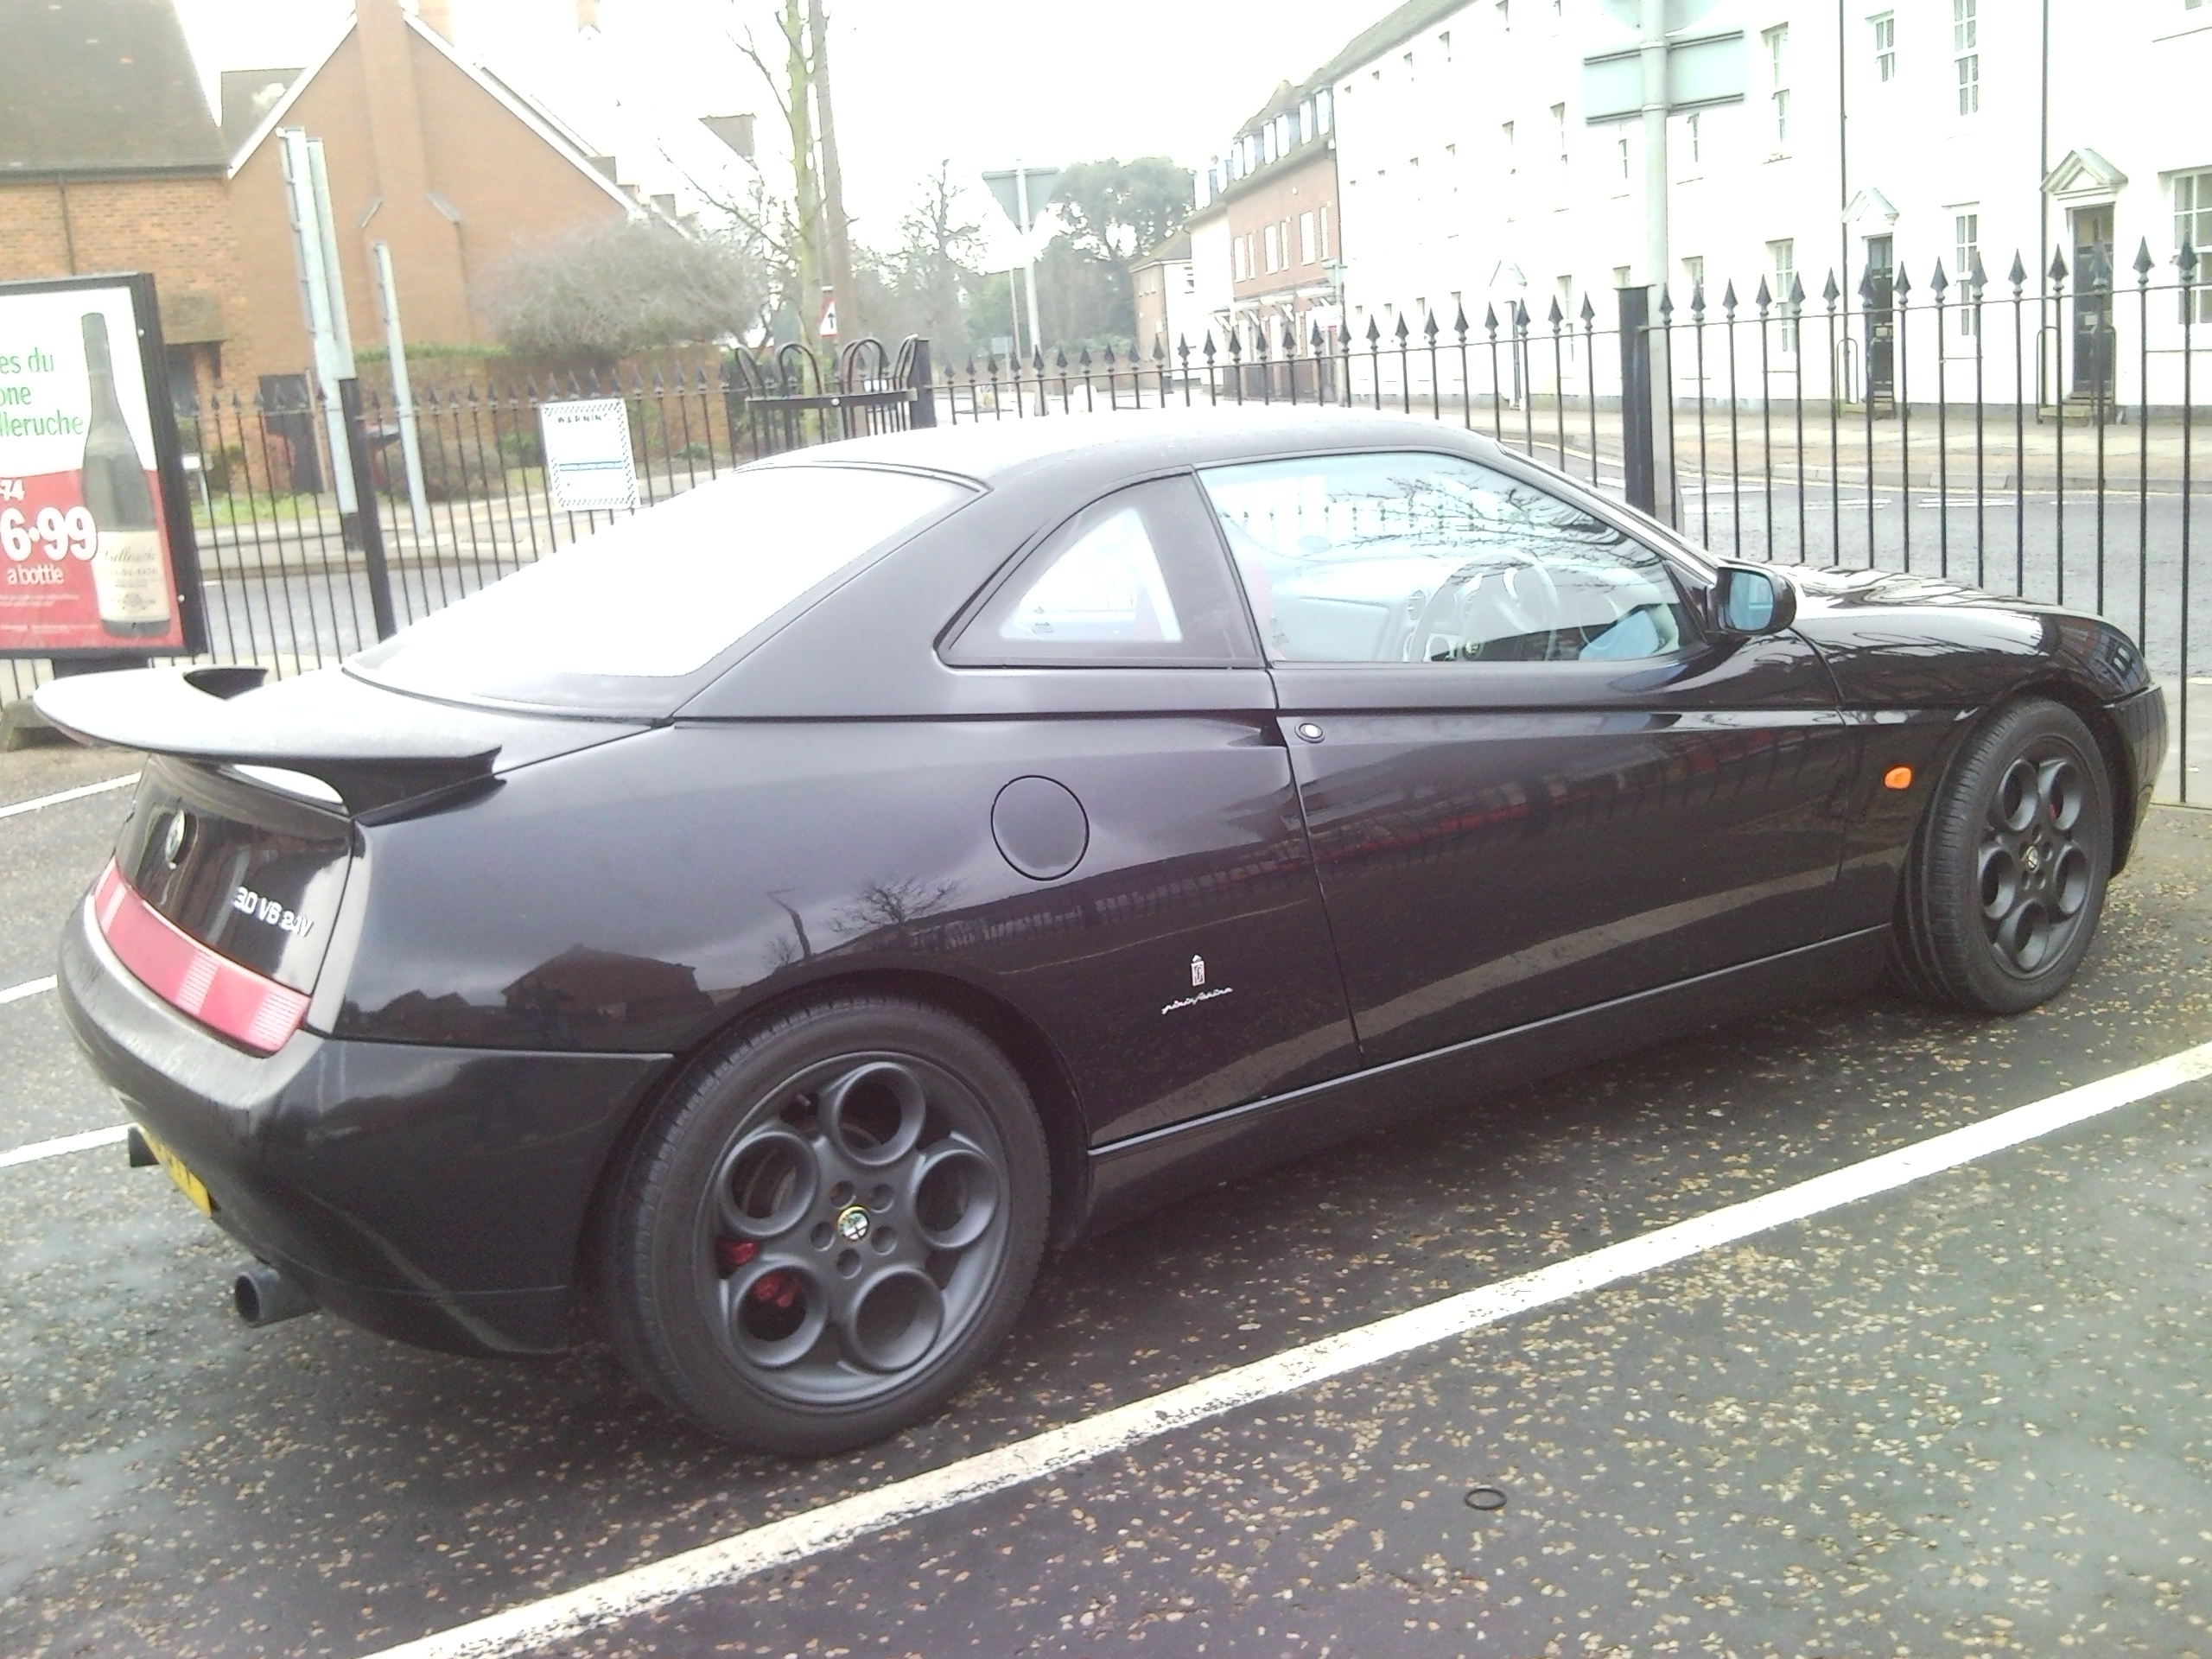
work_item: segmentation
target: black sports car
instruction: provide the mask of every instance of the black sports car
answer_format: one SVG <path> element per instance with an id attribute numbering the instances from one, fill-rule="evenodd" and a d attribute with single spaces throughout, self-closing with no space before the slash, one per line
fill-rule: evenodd
<path id="1" fill-rule="evenodd" d="M 1657 525 L 1481 438 L 1419 420 L 1310 412 L 1056 419 L 865 439 L 768 460 L 673 499 L 460 602 L 334 670 L 277 683 L 226 667 L 78 677 L 38 694 L 54 724 L 151 755 L 111 865 L 63 937 L 60 987 L 79 1039 L 180 1185 L 259 1259 L 237 1287 L 242 1313 L 262 1320 L 317 1305 L 393 1338 L 478 1353 L 556 1351 L 588 1317 L 662 1400 L 717 1435 L 798 1452 L 859 1445 L 941 1404 L 1008 1331 L 1047 1244 L 1424 1106 L 1879 974 L 1947 1005 L 2005 1014 L 2052 996 L 2081 962 L 2161 764 L 2165 712 L 2134 645 L 2103 620 L 1896 573 L 1807 573 L 1714 561 Z"/>

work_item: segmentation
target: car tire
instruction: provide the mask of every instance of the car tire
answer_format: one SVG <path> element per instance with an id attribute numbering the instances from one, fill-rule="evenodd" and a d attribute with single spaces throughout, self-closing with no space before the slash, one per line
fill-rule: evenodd
<path id="1" fill-rule="evenodd" d="M 713 1435 L 770 1452 L 810 1456 L 860 1447 L 930 1415 L 964 1383 L 1007 1334 L 1031 1287 L 1046 1240 L 1050 1211 L 1049 1159 L 1042 1128 L 1021 1076 L 982 1033 L 929 1005 L 884 995 L 849 994 L 810 1003 L 737 1033 L 692 1069 L 652 1114 L 620 1166 L 601 1225 L 596 1280 L 602 1325 L 625 1366 L 672 1409 Z"/>
<path id="2" fill-rule="evenodd" d="M 2031 698 L 2001 707 L 1967 737 L 1930 801 L 1910 851 L 1902 887 L 1891 963 L 1894 976 L 1907 991 L 1934 1005 L 1991 1014 L 2018 1014 L 2047 1001 L 2069 984 L 2094 935 L 2111 869 L 2114 819 L 2111 784 L 2100 747 L 2080 716 L 2053 701 Z"/>

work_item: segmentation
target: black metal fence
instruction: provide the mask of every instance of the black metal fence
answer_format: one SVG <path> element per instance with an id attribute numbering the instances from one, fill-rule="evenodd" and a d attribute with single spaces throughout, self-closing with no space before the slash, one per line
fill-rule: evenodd
<path id="1" fill-rule="evenodd" d="M 1425 416 L 1480 431 L 1648 508 L 1721 555 L 1915 572 L 2099 611 L 2130 629 L 2167 690 L 2177 735 L 2160 796 L 2202 800 L 2194 776 L 2212 702 L 2212 639 L 2194 575 L 2196 354 L 2212 342 L 2212 287 L 2190 249 L 2164 270 L 2142 249 L 2121 282 L 2094 251 L 2078 273 L 2057 256 L 2033 279 L 2019 259 L 1995 283 L 1974 263 L 1963 276 L 1869 268 L 1848 293 L 1834 274 L 1808 298 L 1798 280 L 1673 296 L 1558 294 L 1536 318 L 1523 300 L 1487 307 L 1479 321 L 1382 311 L 1342 332 L 1254 316 L 1193 341 L 932 365 L 928 341 L 858 342 L 826 361 L 800 345 L 618 377 L 419 391 L 409 412 L 371 395 L 359 413 L 369 486 L 361 512 L 344 514 L 328 485 L 327 428 L 321 406 L 232 399 L 200 407 L 183 423 L 215 660 L 263 662 L 281 674 L 332 664 L 376 638 L 380 612 L 401 626 L 606 522 L 554 508 L 539 447 L 539 410 L 565 398 L 620 396 L 627 404 L 642 501 L 658 500 L 768 453 L 902 427 L 1239 404 L 1352 406 Z M 424 487 L 417 503 L 400 461 L 402 417 L 412 413 Z M 43 664 L 10 664 L 18 696 Z"/>

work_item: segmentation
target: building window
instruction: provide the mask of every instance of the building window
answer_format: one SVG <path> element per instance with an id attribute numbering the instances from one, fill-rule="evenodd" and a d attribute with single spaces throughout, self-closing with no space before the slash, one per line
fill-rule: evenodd
<path id="1" fill-rule="evenodd" d="M 1772 276 L 1772 296 L 1780 318 L 1779 345 L 1783 353 L 1794 354 L 1798 349 L 1798 326 L 1796 308 L 1789 299 L 1796 278 L 1793 238 L 1767 243 Z"/>
<path id="2" fill-rule="evenodd" d="M 1624 182 L 1630 178 L 1630 141 L 1624 130 L 1616 138 L 1620 179 Z"/>
<path id="3" fill-rule="evenodd" d="M 1517 172 L 1516 126 L 1514 121 L 1502 123 L 1500 129 L 1501 139 L 1507 172 L 1510 175 Z"/>
<path id="4" fill-rule="evenodd" d="M 1566 107 L 1563 103 L 1551 105 L 1550 110 L 1559 162 L 1564 168 L 1569 160 Z"/>
<path id="5" fill-rule="evenodd" d="M 1327 134 L 1332 127 L 1333 97 L 1329 89 L 1325 88 L 1317 94 L 1315 104 L 1319 133 Z"/>
<path id="6" fill-rule="evenodd" d="M 1897 68 L 1895 16 L 1893 13 L 1884 13 L 1870 19 L 1872 33 L 1877 82 L 1886 83 L 1895 79 Z"/>
<path id="7" fill-rule="evenodd" d="M 1789 143 L 1789 97 L 1788 65 L 1789 25 L 1783 24 L 1762 31 L 1761 39 L 1765 50 L 1770 73 L 1770 100 L 1773 127 L 1773 141 L 1777 149 L 1785 149 Z M 1971 3 L 1971 0 L 1959 0 L 1959 3 Z"/>
<path id="8" fill-rule="evenodd" d="M 1313 264 L 1317 258 L 1316 219 L 1313 211 L 1306 211 L 1300 214 L 1299 221 L 1299 235 L 1300 264 Z"/>
<path id="9" fill-rule="evenodd" d="M 1685 118 L 1686 132 L 1688 144 L 1688 159 L 1692 164 L 1701 164 L 1701 111 L 1691 111 Z"/>
<path id="10" fill-rule="evenodd" d="M 1445 55 L 1445 60 L 1448 64 L 1452 60 L 1452 33 L 1448 30 L 1440 32 L 1438 42 Z"/>
<path id="11" fill-rule="evenodd" d="M 1319 241 L 1320 257 L 1325 261 L 1330 258 L 1330 215 L 1328 207 L 1325 204 L 1319 209 Z"/>
<path id="12" fill-rule="evenodd" d="M 2185 246 L 2198 257 L 2194 273 L 2196 322 L 2212 322 L 2212 170 L 2176 176 L 2173 185 L 2176 255 Z M 2183 319 L 2189 321 L 2189 296 L 2185 292 L 2181 301 Z"/>
<path id="13" fill-rule="evenodd" d="M 1955 274 L 1961 296 L 1956 332 L 1962 337 L 1972 338 L 1978 333 L 1978 322 L 1973 302 L 1972 275 L 1979 253 L 1979 214 L 1978 210 L 1955 212 Z"/>
<path id="14" fill-rule="evenodd" d="M 1510 12 L 1510 0 L 1496 0 L 1495 13 L 1498 26 L 1501 31 L 1510 32 L 1511 23 Z"/>
<path id="15" fill-rule="evenodd" d="M 1278 232 L 1276 225 L 1271 223 L 1264 227 L 1264 241 L 1263 249 L 1266 273 L 1272 275 L 1279 270 Z"/>
<path id="16" fill-rule="evenodd" d="M 1957 80 L 1958 113 L 1963 116 L 1978 113 L 1980 106 L 1980 73 L 1978 44 L 1978 0 L 1953 0 L 1955 63 Z"/>
<path id="17" fill-rule="evenodd" d="M 1705 261 L 1702 256 L 1684 257 L 1681 263 L 1689 297 L 1694 300 L 1701 294 L 1704 280 Z"/>

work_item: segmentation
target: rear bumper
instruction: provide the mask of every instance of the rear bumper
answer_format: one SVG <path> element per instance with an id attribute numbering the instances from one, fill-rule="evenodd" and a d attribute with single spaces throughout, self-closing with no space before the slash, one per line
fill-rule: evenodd
<path id="1" fill-rule="evenodd" d="M 2167 749 L 2167 715 L 2162 690 L 2153 686 L 2108 706 L 2126 748 L 2133 788 L 2133 811 L 2128 820 L 2131 842 L 2133 830 L 2141 824 L 2148 810 Z M 2115 872 L 2125 865 L 2129 847 L 2115 848 Z"/>
<path id="2" fill-rule="evenodd" d="M 669 1056 L 531 1052 L 336 1040 L 299 1030 L 274 1055 L 255 1056 L 222 1040 L 162 1002 L 121 966 L 81 905 L 63 931 L 57 990 L 79 1043 L 135 1117 L 203 1179 L 215 1202 L 215 1219 L 253 1253 L 298 1278 L 331 1312 L 389 1338 L 464 1353 L 544 1353 L 566 1346 L 570 1281 L 593 1192 L 606 1159 L 629 1115 L 668 1063 Z"/>

